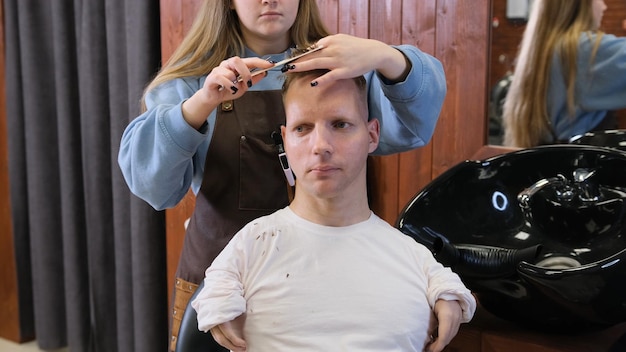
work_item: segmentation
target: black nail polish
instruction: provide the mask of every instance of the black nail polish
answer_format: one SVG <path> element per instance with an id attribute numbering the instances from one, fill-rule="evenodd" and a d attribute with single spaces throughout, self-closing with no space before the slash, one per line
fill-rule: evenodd
<path id="1" fill-rule="evenodd" d="M 278 62 L 274 60 L 268 60 L 268 62 L 272 64 L 276 64 Z"/>
<path id="2" fill-rule="evenodd" d="M 288 71 L 289 70 L 288 65 L 284 65 L 281 69 L 281 72 L 284 73 Z"/>
<path id="3" fill-rule="evenodd" d="M 236 94 L 238 92 L 238 88 L 234 86 L 231 86 L 230 88 L 232 92 L 232 94 Z"/>
<path id="4" fill-rule="evenodd" d="M 310 83 L 311 87 L 314 87 L 318 85 L 318 82 L 317 81 L 313 81 Z"/>
<path id="5" fill-rule="evenodd" d="M 288 69 L 291 70 L 295 69 L 296 68 L 295 64 L 290 64 L 292 65 L 288 65 Z"/>
<path id="6" fill-rule="evenodd" d="M 250 80 L 249 79 L 246 83 L 248 88 L 250 88 L 252 85 L 252 81 Z"/>

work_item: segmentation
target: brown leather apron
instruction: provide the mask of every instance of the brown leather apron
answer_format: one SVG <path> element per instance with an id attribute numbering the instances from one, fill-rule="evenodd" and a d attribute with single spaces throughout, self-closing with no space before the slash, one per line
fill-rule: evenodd
<path id="1" fill-rule="evenodd" d="M 189 299 L 199 283 L 203 280 L 205 271 L 238 230 L 251 220 L 268 214 L 288 205 L 287 183 L 278 159 L 278 151 L 270 134 L 286 122 L 280 90 L 275 91 L 250 91 L 235 101 L 222 103 L 218 108 L 214 131 L 205 162 L 203 183 L 196 197 L 195 208 L 187 229 L 176 275 L 172 328 L 171 349 L 174 350 L 180 322 Z"/>

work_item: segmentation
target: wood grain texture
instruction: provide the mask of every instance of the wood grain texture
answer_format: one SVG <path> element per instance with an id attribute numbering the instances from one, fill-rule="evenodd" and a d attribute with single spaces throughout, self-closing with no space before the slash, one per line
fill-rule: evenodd
<path id="1" fill-rule="evenodd" d="M 2 313 L 0 321 L 0 337 L 16 342 L 21 342 L 31 338 L 23 336 L 20 326 L 17 277 L 14 248 L 10 198 L 9 175 L 8 145 L 7 141 L 8 137 L 6 114 L 6 109 L 0 109 L 0 309 Z M 6 106 L 5 101 L 5 45 L 4 40 L 0 40 L 0 106 Z M 4 38 L 3 6 L 0 6 L 0 38 Z"/>
<path id="2" fill-rule="evenodd" d="M 367 1 L 361 0 L 342 0 L 338 2 L 339 9 L 338 16 L 338 33 L 343 33 L 365 38 L 369 37 L 369 7 Z"/>
<path id="3" fill-rule="evenodd" d="M 443 352 L 574 352 L 607 351 L 626 331 L 626 322 L 597 331 L 579 332 L 568 335 L 536 331 L 499 318 L 488 312 L 479 305 L 472 321 L 467 324 L 462 324 L 458 334 Z"/>
<path id="4" fill-rule="evenodd" d="M 322 18 L 329 31 L 332 33 L 337 33 L 339 26 L 339 0 L 317 0 L 318 7 Z"/>
<path id="5" fill-rule="evenodd" d="M 161 56 L 162 62 L 166 62 L 167 60 L 175 49 L 180 43 L 184 35 L 183 24 L 184 19 L 182 12 L 183 2 L 168 0 L 160 0 L 160 10 L 161 14 L 160 18 L 161 38 Z"/>
<path id="6" fill-rule="evenodd" d="M 488 46 L 489 28 L 487 19 L 490 13 L 489 6 L 476 6 L 476 2 L 456 0 L 437 0 L 436 46 L 435 54 L 443 63 L 448 83 L 448 92 L 433 141 L 432 177 L 435 178 L 446 170 L 467 158 L 486 143 L 486 112 L 487 98 L 486 94 L 488 58 Z"/>
<path id="7" fill-rule="evenodd" d="M 436 1 L 421 1 L 403 0 L 401 11 L 401 43 L 417 46 L 421 50 L 431 55 L 435 55 L 436 35 L 436 9 L 437 5 Z M 399 154 L 398 159 L 398 191 L 396 216 L 413 197 L 432 180 L 433 148 L 431 142 L 425 146 L 416 150 Z"/>
<path id="8" fill-rule="evenodd" d="M 381 156 L 373 157 L 374 162 L 370 164 L 370 172 L 374 174 L 374 178 L 370 180 L 371 188 L 370 197 L 372 200 L 372 210 L 382 218 L 391 223 L 395 220 L 399 212 L 398 205 L 398 199 L 399 191 L 398 187 L 399 161 L 399 155 L 392 155 L 390 156 Z M 360 32 L 369 32 L 369 38 L 375 39 L 390 44 L 401 44 L 401 29 L 402 21 L 396 20 L 401 17 L 401 12 L 402 0 L 392 0 L 384 1 L 370 0 L 370 10 L 367 24 L 369 28 L 360 30 Z"/>

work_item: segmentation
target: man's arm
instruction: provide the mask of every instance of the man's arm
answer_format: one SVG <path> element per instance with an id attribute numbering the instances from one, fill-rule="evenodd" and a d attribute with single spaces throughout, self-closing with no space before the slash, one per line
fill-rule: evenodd
<path id="1" fill-rule="evenodd" d="M 234 352 L 245 352 L 247 347 L 243 335 L 243 328 L 245 320 L 245 315 L 243 314 L 233 320 L 217 325 L 210 330 L 211 333 L 216 342 L 222 346 Z"/>
<path id="2" fill-rule="evenodd" d="M 431 321 L 431 325 L 429 328 L 429 334 L 431 337 L 431 341 L 426 347 L 426 351 L 431 352 L 440 352 L 446 347 L 457 334 L 461 324 L 462 323 L 463 311 L 458 301 L 454 300 L 451 301 L 440 299 L 436 301 L 433 311 L 437 319 Z"/>

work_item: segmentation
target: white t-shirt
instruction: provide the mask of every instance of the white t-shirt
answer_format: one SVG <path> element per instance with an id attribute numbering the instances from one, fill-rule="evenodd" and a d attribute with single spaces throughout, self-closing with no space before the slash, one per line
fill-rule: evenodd
<path id="1" fill-rule="evenodd" d="M 436 261 L 428 249 L 394 228 L 374 214 L 366 221 L 346 227 L 332 227 L 316 224 L 299 217 L 287 207 L 269 215 L 252 221 L 236 234 L 227 246 L 206 271 L 205 285 L 192 304 L 198 314 L 198 329 L 205 331 L 245 313 L 244 336 L 249 351 L 422 351 L 427 340 L 427 331 L 436 299 L 458 300 L 463 310 L 463 322 L 469 321 L 474 314 L 476 303 L 474 298 L 456 274 Z"/>

